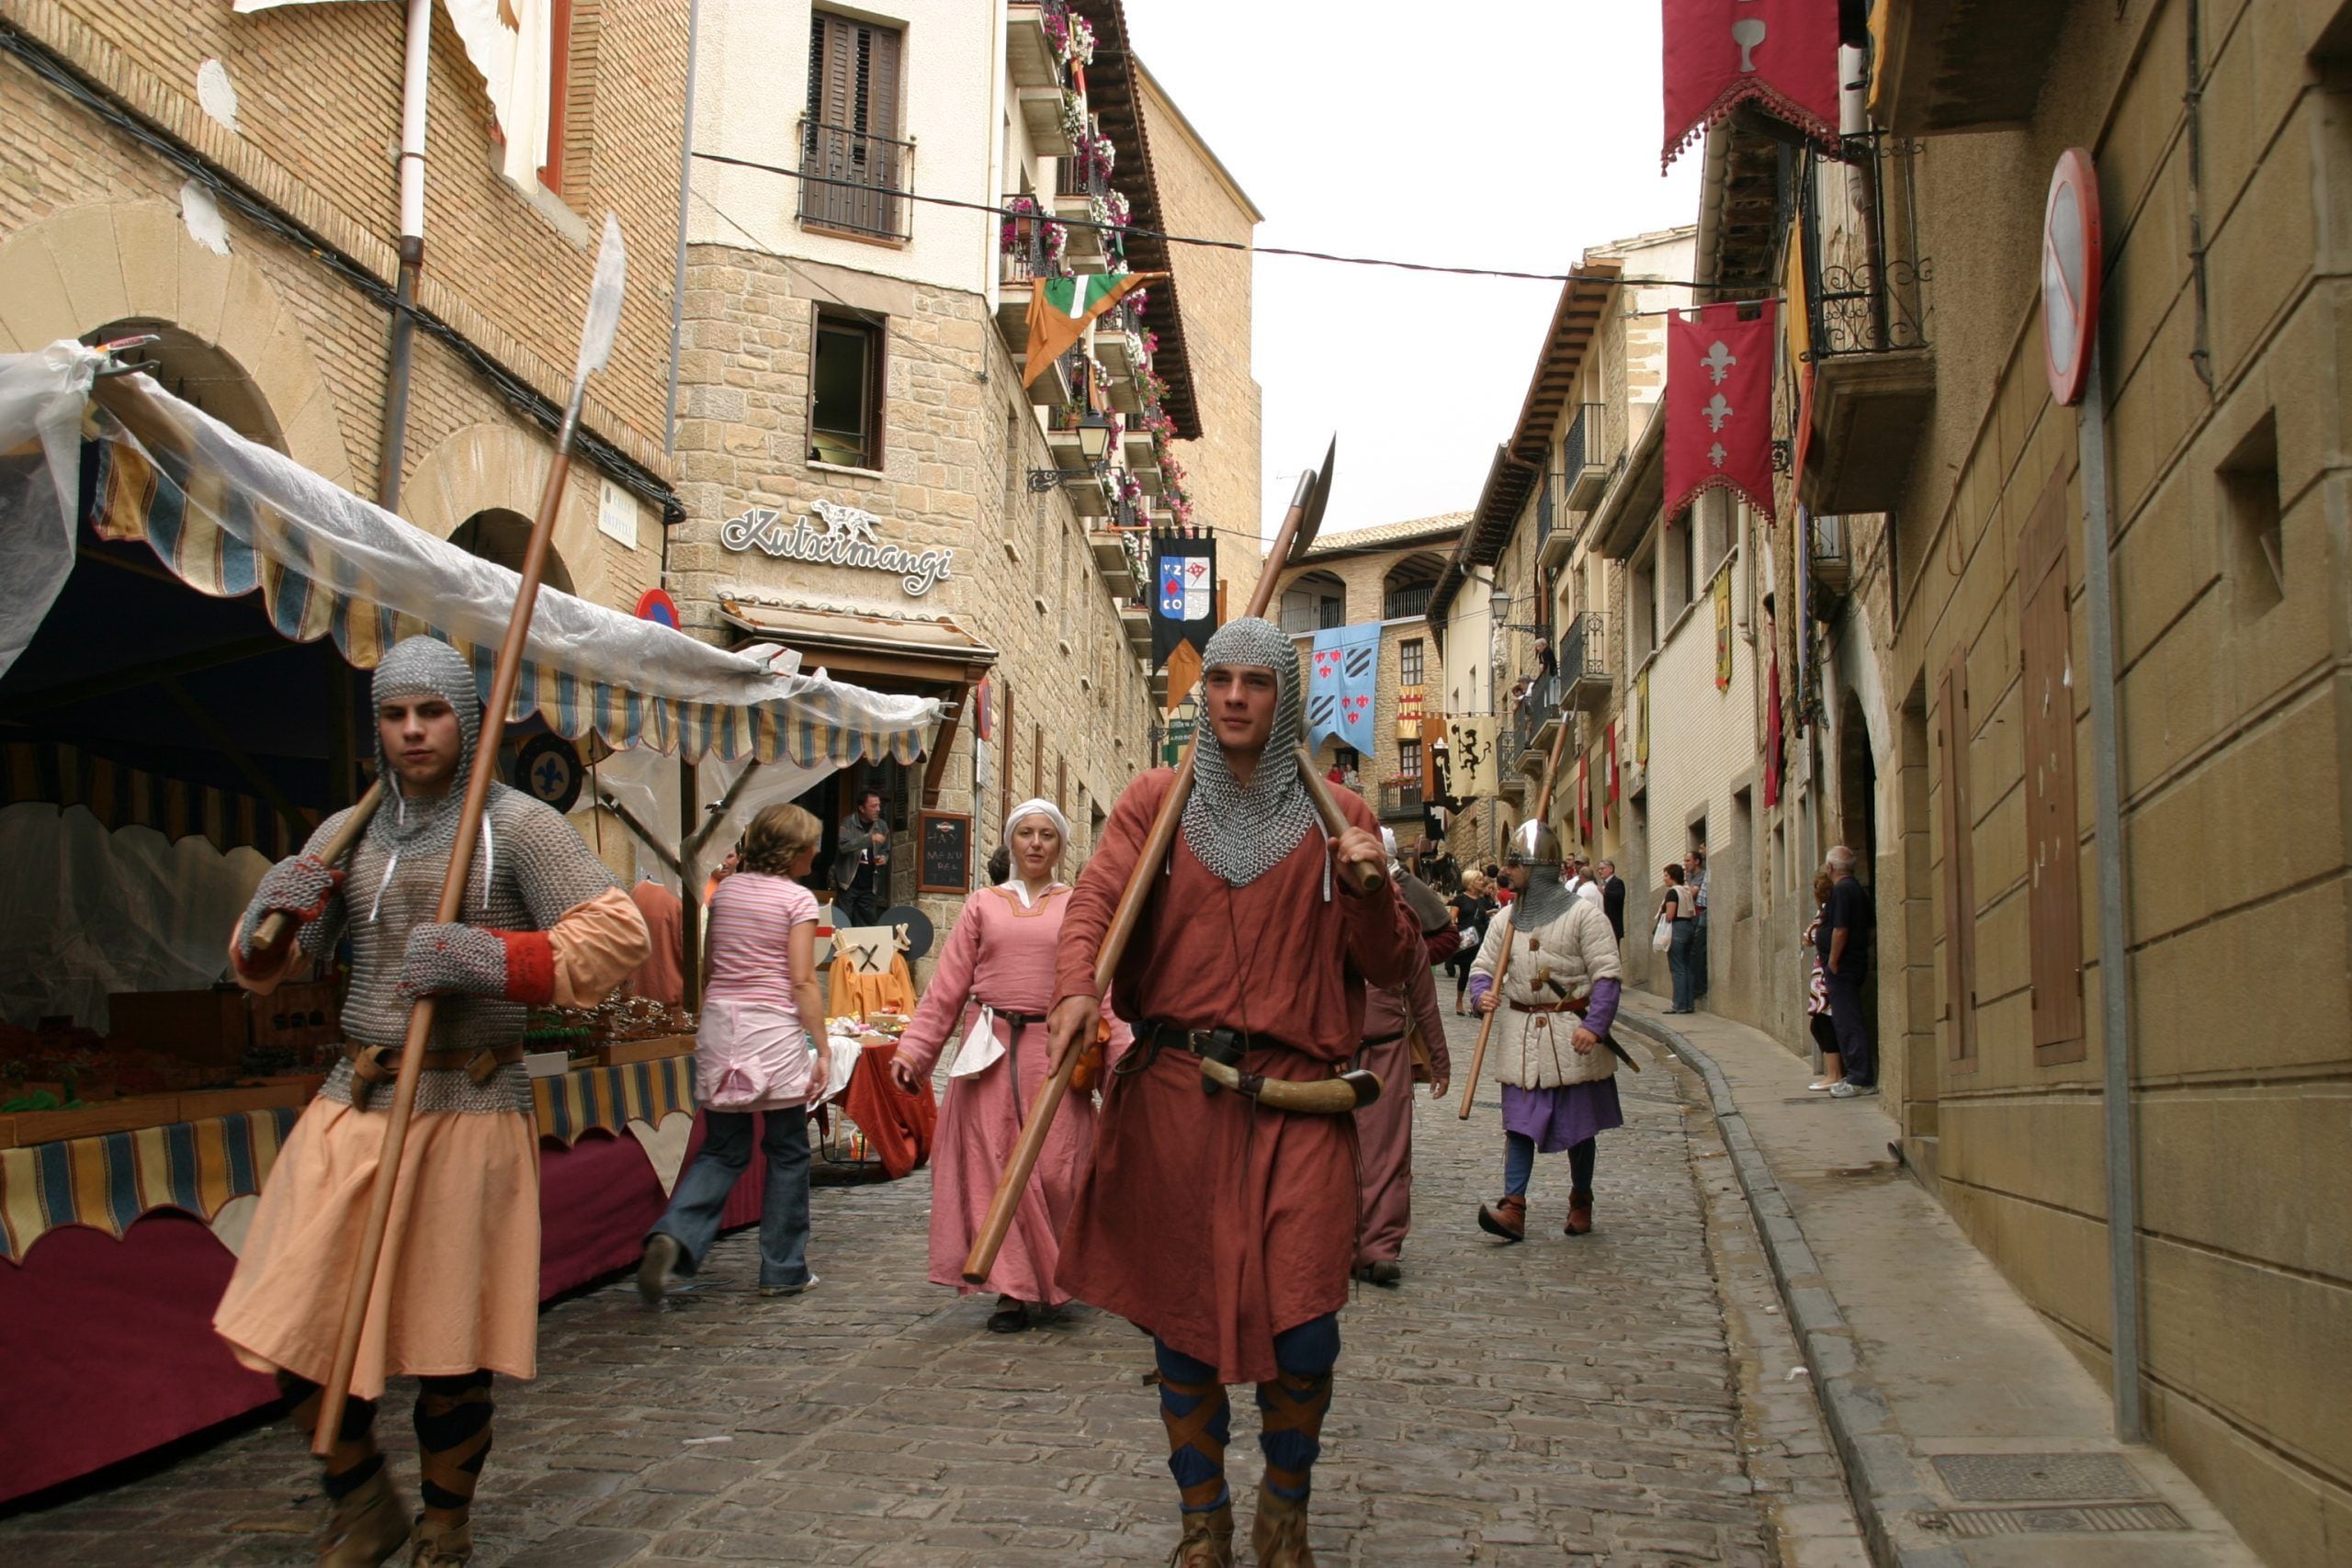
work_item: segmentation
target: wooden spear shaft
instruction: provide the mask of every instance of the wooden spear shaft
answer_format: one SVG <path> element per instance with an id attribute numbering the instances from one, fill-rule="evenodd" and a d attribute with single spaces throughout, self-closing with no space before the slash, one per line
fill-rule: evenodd
<path id="1" fill-rule="evenodd" d="M 1534 814 L 1536 822 L 1546 823 L 1573 717 L 1564 711 L 1549 753 Z M 1498 1008 L 1484 1012 L 1458 1111 L 1458 1119 L 1468 1120 L 1482 1071 Z M 1498 955 L 1488 995 L 1498 995 L 1510 961 L 1514 942 L 1506 940 Z"/>
<path id="2" fill-rule="evenodd" d="M 1004 1169 L 981 1227 L 963 1264 L 963 1279 L 973 1286 L 985 1283 L 1009 1231 L 1083 1049 L 1074 1047 L 1061 1057 L 1037 1092 L 1012 1156 Z M 1096 996 L 1107 995 L 1121 959 L 1150 894 L 1155 868 L 1165 863 L 1193 788 L 1199 730 L 1196 726 L 1131 871 L 1098 953 L 1093 976 Z M 1316 475 L 1312 469 L 1303 477 L 1269 555 L 1244 615 L 1263 615 L 1305 517 Z M 1312 769 L 1301 760 L 1302 773 L 1316 783 Z M 1263 760 L 1261 765 L 1281 765 L 1279 758 Z M 1329 804 L 1327 793 L 1317 808 Z"/>

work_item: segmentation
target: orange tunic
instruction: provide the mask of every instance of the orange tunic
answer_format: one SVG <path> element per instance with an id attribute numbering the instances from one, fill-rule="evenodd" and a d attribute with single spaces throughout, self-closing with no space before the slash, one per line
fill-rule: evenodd
<path id="1" fill-rule="evenodd" d="M 1127 1318 L 1186 1354 L 1216 1366 L 1223 1382 L 1266 1382 L 1276 1377 L 1272 1336 L 1344 1305 L 1357 1235 L 1354 1119 L 1276 1112 L 1231 1093 L 1204 1094 L 1196 1060 L 1186 1052 L 1137 1050 L 1109 1082 L 1092 1155 L 1062 1235 L 1058 1281 L 1070 1295 Z M 1363 984 L 1400 985 L 1427 956 L 1407 910 L 1392 887 L 1359 897 L 1333 869 L 1323 833 L 1313 830 L 1287 858 L 1245 887 L 1231 887 L 1199 863 L 1179 834 L 1114 978 L 1114 1007 L 1121 1017 L 1187 1028 L 1236 1027 L 1250 1038 L 1246 1070 L 1291 1080 L 1326 1077 L 1355 1054 L 1363 1038 Z M 1174 774 L 1162 768 L 1138 776 L 1123 794 L 1067 908 L 1056 998 L 1096 995 L 1091 973 L 1104 931 Z M 1359 797 L 1339 796 L 1351 824 L 1373 831 L 1377 824 Z"/>

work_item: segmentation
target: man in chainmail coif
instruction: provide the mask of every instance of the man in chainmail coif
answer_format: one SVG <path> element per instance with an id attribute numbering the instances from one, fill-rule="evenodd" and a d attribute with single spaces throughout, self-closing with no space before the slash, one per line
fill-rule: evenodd
<path id="1" fill-rule="evenodd" d="M 379 775 L 390 790 L 345 869 L 317 858 L 347 813 L 328 818 L 304 850 L 266 873 L 230 943 L 232 970 L 246 989 L 266 995 L 303 960 L 326 956 L 347 936 L 353 963 L 342 1019 L 345 1052 L 277 1155 L 213 1324 L 242 1362 L 277 1374 L 305 1438 L 313 1428 L 370 1196 L 412 1002 L 440 997 L 402 1155 L 397 1198 L 341 1431 L 326 1463 L 323 1489 L 333 1507 L 317 1561 L 373 1568 L 415 1540 L 413 1562 L 447 1568 L 470 1557 L 469 1502 L 491 1440 L 492 1374 L 534 1375 L 540 1249 L 536 1128 L 521 1041 L 528 1004 L 594 1005 L 649 953 L 644 919 L 568 822 L 537 799 L 492 783 L 458 923 L 435 922 L 477 744 L 481 711 L 472 668 L 448 645 L 421 636 L 401 641 L 379 663 L 372 682 Z M 376 1406 L 390 1375 L 416 1375 L 423 1514 L 413 1524 L 372 1438 Z M 256 928 L 272 910 L 296 916 L 300 930 L 274 946 L 260 946 Z"/>
<path id="2" fill-rule="evenodd" d="M 1310 1566 L 1305 1509 L 1339 1348 L 1336 1312 L 1347 1300 L 1357 1224 L 1353 1117 L 1278 1110 L 1245 1093 L 1204 1093 L 1200 1052 L 1240 1052 L 1245 1073 L 1294 1081 L 1325 1078 L 1347 1065 L 1362 1043 L 1365 985 L 1398 986 L 1428 957 L 1392 882 L 1361 893 L 1340 867 L 1387 860 L 1368 808 L 1351 794 L 1338 795 L 1349 827 L 1328 840 L 1295 760 L 1301 728 L 1299 657 L 1294 641 L 1261 618 L 1240 618 L 1209 638 L 1193 789 L 1166 863 L 1144 868 L 1150 892 L 1113 986 L 1113 1007 L 1134 1026 L 1136 1043 L 1110 1078 L 1092 1156 L 1064 1231 L 1058 1281 L 1072 1296 L 1124 1316 L 1153 1334 L 1183 1533 L 1174 1561 L 1181 1568 L 1223 1568 L 1233 1562 L 1233 1514 L 1223 1467 L 1230 1423 L 1226 1383 L 1257 1383 L 1266 1465 L 1253 1530 L 1257 1562 L 1273 1568 Z M 1051 1026 L 1057 1053 L 1096 1027 L 1095 963 L 1107 928 L 1175 775 L 1163 768 L 1141 774 L 1124 792 L 1067 907 Z"/>
<path id="3" fill-rule="evenodd" d="M 1619 1057 L 1608 1035 L 1620 998 L 1621 964 L 1617 940 L 1601 906 L 1572 892 L 1561 881 L 1562 857 L 1557 839 L 1544 821 L 1531 818 L 1512 832 L 1505 874 L 1518 896 L 1504 916 L 1491 923 L 1472 970 L 1468 993 L 1479 1013 L 1501 1012 L 1492 1024 L 1493 1060 L 1501 1092 L 1505 1142 L 1505 1194 L 1478 1211 L 1481 1229 L 1514 1244 L 1525 1235 L 1526 1196 L 1537 1152 L 1568 1152 L 1573 1182 L 1564 1230 L 1571 1237 L 1590 1232 L 1598 1133 L 1623 1125 L 1614 1075 Z M 1498 965 L 1506 977 L 1498 989 L 1494 979 Z M 1512 950 L 1509 965 L 1500 964 L 1506 946 Z"/>

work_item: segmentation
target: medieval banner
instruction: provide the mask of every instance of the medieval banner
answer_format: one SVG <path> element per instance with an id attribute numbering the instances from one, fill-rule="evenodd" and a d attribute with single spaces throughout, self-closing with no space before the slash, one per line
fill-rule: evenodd
<path id="1" fill-rule="evenodd" d="M 1699 494 L 1711 488 L 1728 488 L 1768 519 L 1773 515 L 1771 365 L 1777 332 L 1777 301 L 1755 305 L 1722 304 L 1668 315 L 1668 379 L 1666 401 L 1665 468 L 1666 519 L 1679 517 Z"/>
<path id="2" fill-rule="evenodd" d="M 1741 104 L 1749 103 L 1818 141 L 1835 143 L 1839 118 L 1839 6 L 1826 0 L 1663 0 L 1665 142 L 1660 166 L 1668 164 Z"/>
<path id="3" fill-rule="evenodd" d="M 1336 736 L 1346 745 L 1369 757 L 1377 750 L 1374 716 L 1377 682 L 1380 627 L 1376 622 L 1322 629 L 1315 634 L 1307 694 L 1308 749 L 1315 750 L 1326 736 Z"/>
<path id="4" fill-rule="evenodd" d="M 1719 691 L 1727 690 L 1733 679 L 1733 627 L 1731 570 L 1726 568 L 1715 579 L 1713 593 L 1715 631 L 1715 683 Z"/>
<path id="5" fill-rule="evenodd" d="M 1424 714 L 1425 687 L 1421 685 L 1399 686 L 1396 695 L 1396 732 L 1398 739 L 1424 740 Z"/>
<path id="6" fill-rule="evenodd" d="M 1498 794 L 1499 777 L 1493 756 L 1495 720 L 1490 716 L 1454 716 L 1447 720 L 1446 795 L 1465 802 Z"/>
<path id="7" fill-rule="evenodd" d="M 1645 669 L 1636 681 L 1634 705 L 1634 761 L 1637 765 L 1645 768 L 1649 759 L 1649 671 Z"/>
<path id="8" fill-rule="evenodd" d="M 1188 647 L 1195 657 L 1188 662 L 1193 678 L 1198 678 L 1197 656 L 1216 628 L 1216 572 L 1215 535 L 1193 536 L 1171 533 L 1154 536 L 1151 549 L 1155 590 L 1152 604 L 1153 670 L 1167 666 L 1180 647 Z M 1171 666 L 1169 691 L 1171 705 L 1190 692 L 1192 681 L 1187 678 L 1180 690 L 1176 670 Z"/>

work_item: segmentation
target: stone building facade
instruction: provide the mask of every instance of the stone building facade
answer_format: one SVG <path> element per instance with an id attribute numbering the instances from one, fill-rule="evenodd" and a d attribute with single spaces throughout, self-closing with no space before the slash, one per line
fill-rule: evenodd
<path id="1" fill-rule="evenodd" d="M 1458 513 L 1325 535 L 1283 573 L 1272 604 L 1280 625 L 1298 641 L 1304 680 L 1317 628 L 1377 622 L 1380 631 L 1373 720 L 1375 748 L 1363 755 L 1328 737 L 1317 749 L 1317 761 L 1354 773 L 1357 790 L 1407 848 L 1426 830 L 1442 836 L 1449 825 L 1438 786 L 1439 731 L 1427 721 L 1442 717 L 1446 673 L 1426 615 L 1427 600 L 1459 537 L 1467 514 Z"/>
<path id="2" fill-rule="evenodd" d="M 240 16 L 225 5 L 161 7 L 106 0 L 23 0 L 0 14 L 0 353 L 148 333 L 163 385 L 344 488 L 379 498 L 397 243 L 404 8 L 393 6 L 291 6 Z M 544 179 L 523 187 L 500 173 L 498 127 L 481 79 L 437 7 L 429 59 L 425 246 L 401 458 L 399 510 L 424 530 L 506 560 L 539 500 L 570 378 L 603 212 L 616 212 L 634 258 L 612 364 L 594 382 L 555 542 L 550 581 L 624 609 L 661 581 L 666 525 L 677 513 L 664 437 L 670 269 L 685 63 L 685 0 L 573 5 L 570 33 L 552 41 L 570 74 L 565 138 Z"/>
<path id="3" fill-rule="evenodd" d="M 1167 270 L 1169 247 L 1119 232 L 1215 224 L 1246 241 L 1256 214 L 1126 51 L 1123 13 L 1108 0 L 1043 6 L 912 0 L 890 12 L 832 13 L 820 6 L 724 6 L 706 11 L 702 59 L 717 89 L 697 105 L 696 148 L 774 165 L 697 185 L 689 232 L 678 443 L 686 522 L 672 544 L 672 580 L 688 627 L 717 641 L 776 643 L 861 685 L 938 696 L 956 708 L 927 758 L 842 773 L 803 800 L 831 829 L 870 782 L 899 830 L 889 894 L 948 928 L 963 896 L 922 880 L 917 845 L 925 815 L 968 819 L 968 879 L 978 879 L 1007 806 L 1033 795 L 1057 801 L 1073 823 L 1073 874 L 1127 781 L 1156 760 L 1144 546 L 1150 531 L 1250 497 L 1246 547 L 1220 552 L 1228 578 L 1254 576 L 1258 393 L 1248 373 L 1249 273 L 1175 262 L 1175 282 L 1151 286 L 1139 315 L 1120 309 L 1026 386 L 1026 309 L 1034 276 Z M 806 63 L 833 22 L 898 62 L 905 91 L 894 122 L 868 104 L 860 135 L 873 147 L 919 140 L 922 174 L 883 187 L 851 222 L 795 178 L 797 135 L 778 136 L 775 106 L 807 92 Z M 821 422 L 840 333 L 868 344 L 870 444 L 844 454 Z M 909 191 L 1007 208 L 990 219 L 907 200 Z M 1076 22 L 1091 28 L 1091 59 L 1057 48 Z M 1094 465 L 1082 442 L 1105 422 L 1107 451 Z M 905 553 L 879 570 L 865 547 Z"/>

